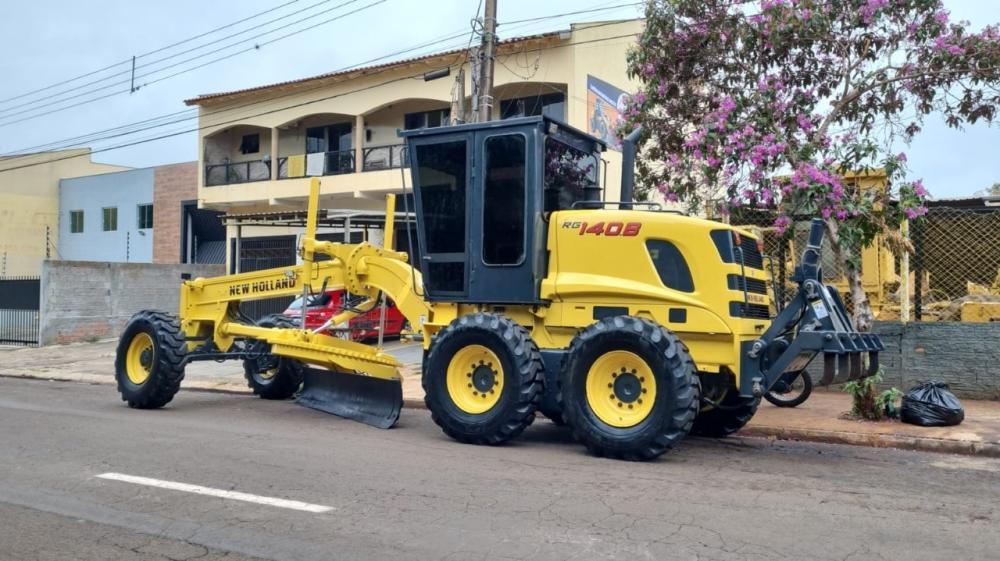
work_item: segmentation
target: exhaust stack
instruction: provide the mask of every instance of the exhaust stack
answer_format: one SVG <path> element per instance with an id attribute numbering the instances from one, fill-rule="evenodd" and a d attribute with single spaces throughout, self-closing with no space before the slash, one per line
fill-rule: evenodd
<path id="1" fill-rule="evenodd" d="M 634 200 L 634 183 L 636 151 L 637 151 L 636 145 L 642 130 L 641 125 L 624 137 L 622 143 L 622 164 L 621 187 L 620 198 L 622 202 L 619 206 L 620 209 L 632 209 Z"/>

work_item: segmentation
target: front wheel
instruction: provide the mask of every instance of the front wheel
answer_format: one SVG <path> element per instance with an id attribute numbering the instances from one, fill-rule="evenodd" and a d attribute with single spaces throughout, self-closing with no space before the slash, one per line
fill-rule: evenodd
<path id="1" fill-rule="evenodd" d="M 146 310 L 135 314 L 128 322 L 120 338 L 115 357 L 115 372 L 118 391 L 131 408 L 146 409 L 160 408 L 170 402 L 179 389 L 184 375 L 184 359 L 186 344 L 177 318 L 166 313 Z"/>
<path id="2" fill-rule="evenodd" d="M 807 370 L 785 373 L 763 397 L 774 406 L 789 408 L 798 406 L 805 402 L 809 397 L 813 388 L 813 382 Z"/>
<path id="3" fill-rule="evenodd" d="M 297 392 L 304 378 L 304 365 L 293 359 L 277 356 L 271 353 L 270 345 L 264 341 L 256 340 L 248 344 L 248 356 L 243 362 L 245 378 L 254 394 L 264 399 L 281 400 L 290 398 Z M 299 322 L 279 314 L 273 314 L 260 319 L 256 326 L 267 328 L 290 329 L 298 328 Z"/>
<path id="4" fill-rule="evenodd" d="M 604 318 L 586 329 L 573 340 L 561 376 L 563 413 L 575 436 L 595 455 L 631 460 L 650 460 L 674 447 L 690 430 L 698 408 L 699 394 L 694 364 L 686 347 L 674 333 L 648 320 L 629 316 Z"/>

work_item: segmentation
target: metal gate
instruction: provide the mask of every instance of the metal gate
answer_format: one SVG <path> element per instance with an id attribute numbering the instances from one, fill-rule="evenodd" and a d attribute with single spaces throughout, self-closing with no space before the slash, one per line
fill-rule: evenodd
<path id="1" fill-rule="evenodd" d="M 40 307 L 40 277 L 0 277 L 0 344 L 38 345 Z"/>

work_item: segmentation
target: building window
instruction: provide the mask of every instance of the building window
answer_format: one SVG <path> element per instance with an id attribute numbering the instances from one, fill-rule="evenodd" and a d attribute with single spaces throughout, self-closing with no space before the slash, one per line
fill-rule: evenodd
<path id="1" fill-rule="evenodd" d="M 103 211 L 103 231 L 117 231 L 117 207 L 106 207 L 102 209 Z"/>
<path id="2" fill-rule="evenodd" d="M 74 210 L 70 212 L 70 233 L 82 233 L 84 225 L 84 210 Z"/>
<path id="3" fill-rule="evenodd" d="M 258 153 L 260 149 L 260 133 L 254 133 L 252 134 L 243 135 L 240 146 L 240 150 L 242 154 L 251 154 Z"/>
<path id="4" fill-rule="evenodd" d="M 137 208 L 137 227 L 140 229 L 148 229 L 153 228 L 153 204 L 140 204 Z"/>
<path id="5" fill-rule="evenodd" d="M 326 152 L 347 151 L 352 150 L 353 144 L 353 127 L 351 123 L 342 123 L 338 124 L 312 127 L 307 128 L 306 137 L 306 154 Z"/>
<path id="6" fill-rule="evenodd" d="M 500 101 L 501 119 L 506 119 L 520 117 L 544 115 L 559 120 L 565 120 L 565 96 L 562 92 L 549 94 L 505 100 Z"/>
<path id="7" fill-rule="evenodd" d="M 405 114 L 404 119 L 404 129 L 409 130 L 429 128 L 437 127 L 449 124 L 450 116 L 450 109 L 437 109 L 437 110 L 409 113 Z"/>

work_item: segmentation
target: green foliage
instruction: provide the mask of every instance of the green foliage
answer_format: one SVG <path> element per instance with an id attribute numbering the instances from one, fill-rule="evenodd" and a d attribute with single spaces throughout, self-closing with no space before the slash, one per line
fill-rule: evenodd
<path id="1" fill-rule="evenodd" d="M 881 369 L 876 375 L 867 378 L 850 382 L 844 385 L 844 391 L 852 396 L 852 407 L 851 414 L 860 418 L 873 421 L 880 421 L 887 417 L 893 417 L 897 416 L 896 402 L 902 397 L 902 393 L 897 387 L 878 392 L 877 387 L 883 380 Z"/>

